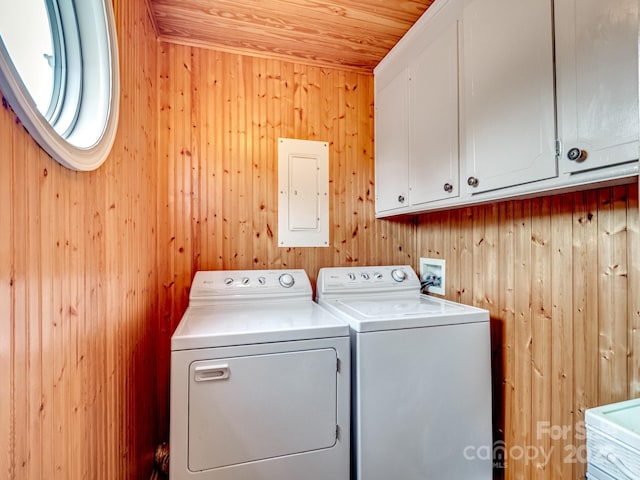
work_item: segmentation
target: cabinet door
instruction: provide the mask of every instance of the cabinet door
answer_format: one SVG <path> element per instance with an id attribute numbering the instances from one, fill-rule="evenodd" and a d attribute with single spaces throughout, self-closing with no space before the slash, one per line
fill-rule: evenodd
<path id="1" fill-rule="evenodd" d="M 398 209 L 408 205 L 408 70 L 406 68 L 379 89 L 376 85 L 375 112 L 375 150 L 376 212 Z"/>
<path id="2" fill-rule="evenodd" d="M 458 196 L 459 188 L 458 167 L 459 163 L 458 146 L 458 25 L 455 21 L 432 43 L 427 46 L 422 54 L 411 68 L 410 79 L 410 137 L 409 170 L 410 198 L 412 205 Z"/>
<path id="3" fill-rule="evenodd" d="M 551 0 L 465 0 L 463 15 L 462 73 L 463 77 L 462 122 L 463 159 L 465 176 L 462 180 L 467 193 L 475 193 L 550 178 L 556 176 L 554 90 Z"/>
<path id="4" fill-rule="evenodd" d="M 555 0 L 559 139 L 562 143 L 560 166 L 562 172 L 576 172 L 638 159 L 638 0 Z M 577 160 L 571 160 L 568 154 L 573 148 L 573 153 L 580 155 Z"/>

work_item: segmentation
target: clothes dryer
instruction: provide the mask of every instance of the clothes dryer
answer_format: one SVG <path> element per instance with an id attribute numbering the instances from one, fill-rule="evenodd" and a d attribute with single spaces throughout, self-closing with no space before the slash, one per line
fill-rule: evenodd
<path id="1" fill-rule="evenodd" d="M 349 478 L 349 388 L 350 384 L 349 329 L 347 324 L 313 302 L 310 282 L 304 270 L 256 270 L 252 271 L 203 271 L 196 274 L 191 288 L 189 305 L 171 340 L 170 475 L 171 480 L 320 480 Z"/>

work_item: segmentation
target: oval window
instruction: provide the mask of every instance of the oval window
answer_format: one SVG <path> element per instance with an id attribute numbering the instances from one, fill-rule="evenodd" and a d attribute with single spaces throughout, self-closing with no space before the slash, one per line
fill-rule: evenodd
<path id="1" fill-rule="evenodd" d="M 117 126 L 119 102 L 119 76 L 116 31 L 111 0 L 84 0 L 78 3 L 71 0 L 22 0 L 3 5 L 3 14 L 0 18 L 0 90 L 29 132 L 45 151 L 66 167 L 77 170 L 94 170 L 106 160 L 114 140 Z"/>

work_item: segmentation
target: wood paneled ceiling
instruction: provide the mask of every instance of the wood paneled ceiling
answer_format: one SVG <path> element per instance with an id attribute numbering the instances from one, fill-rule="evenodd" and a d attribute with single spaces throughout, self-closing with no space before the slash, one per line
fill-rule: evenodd
<path id="1" fill-rule="evenodd" d="M 255 56 L 281 58 L 311 64 L 358 70 L 370 72 L 430 5 L 435 0 L 243 0 L 149 0 L 160 39 L 171 42 L 204 47 Z"/>

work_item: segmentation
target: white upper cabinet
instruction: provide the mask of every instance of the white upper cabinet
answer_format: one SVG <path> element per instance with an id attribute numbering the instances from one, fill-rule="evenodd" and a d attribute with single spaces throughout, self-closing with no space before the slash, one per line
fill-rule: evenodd
<path id="1" fill-rule="evenodd" d="M 376 85 L 375 98 L 375 161 L 376 213 L 401 209 L 408 206 L 408 113 L 409 109 L 408 98 L 408 69 L 403 69 L 385 84 L 380 86 Z"/>
<path id="2" fill-rule="evenodd" d="M 459 101 L 458 74 L 460 5 L 454 1 L 439 0 L 416 24 L 375 70 L 376 215 L 381 216 L 398 214 L 431 202 L 456 198 L 459 193 Z"/>
<path id="3" fill-rule="evenodd" d="M 550 0 L 464 0 L 463 16 L 462 73 L 462 120 L 461 125 L 463 180 L 465 191 L 470 194 L 556 177 L 553 43 L 552 5 Z"/>
<path id="4" fill-rule="evenodd" d="M 630 161 L 638 158 L 638 0 L 555 0 L 555 15 L 558 134 L 561 142 L 560 165 L 561 173 L 582 171 Z"/>
<path id="5" fill-rule="evenodd" d="M 410 201 L 412 205 L 416 205 L 437 200 L 457 197 L 459 192 L 458 113 L 458 23 L 454 18 L 432 42 L 426 41 L 424 51 L 410 68 L 410 136 L 409 167 Z"/>
<path id="6" fill-rule="evenodd" d="M 630 182 L 637 178 L 640 125 L 638 107 L 638 0 L 436 0 L 375 69 L 376 216 L 381 217 L 592 187 L 599 183 Z"/>

